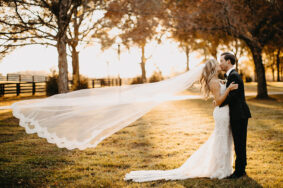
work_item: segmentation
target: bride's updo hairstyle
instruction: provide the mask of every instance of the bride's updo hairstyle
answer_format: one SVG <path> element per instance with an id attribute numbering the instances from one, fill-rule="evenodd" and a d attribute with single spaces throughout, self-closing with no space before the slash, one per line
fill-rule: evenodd
<path id="1" fill-rule="evenodd" d="M 210 93 L 209 83 L 216 73 L 216 67 L 217 61 L 214 59 L 210 59 L 205 62 L 205 66 L 204 66 L 202 74 L 200 80 L 201 88 L 201 92 L 206 100 L 207 98 L 208 100 Z"/>

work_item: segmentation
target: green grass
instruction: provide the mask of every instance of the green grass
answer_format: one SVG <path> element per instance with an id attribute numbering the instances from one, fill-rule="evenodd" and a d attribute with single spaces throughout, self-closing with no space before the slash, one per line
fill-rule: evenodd
<path id="1" fill-rule="evenodd" d="M 248 102 L 253 118 L 249 120 L 247 147 L 247 177 L 234 180 L 222 180 L 202 178 L 197 178 L 178 181 L 167 181 L 163 180 L 141 183 L 123 180 L 125 174 L 133 170 L 170 169 L 176 168 L 183 164 L 187 158 L 203 144 L 213 131 L 214 122 L 212 115 L 213 109 L 211 100 L 191 100 L 164 102 L 139 119 L 101 142 L 96 148 L 87 149 L 82 151 L 61 149 L 34 134 L 26 134 L 23 128 L 18 125 L 18 121 L 9 110 L 0 110 L 0 185 L 6 187 L 20 186 L 25 187 L 141 187 L 283 187 L 282 179 L 283 175 L 282 167 L 283 161 L 283 95 L 272 96 L 274 100 L 259 100 L 249 97 Z M 8 105 L 21 98 L 5 99 L 1 105 Z"/>

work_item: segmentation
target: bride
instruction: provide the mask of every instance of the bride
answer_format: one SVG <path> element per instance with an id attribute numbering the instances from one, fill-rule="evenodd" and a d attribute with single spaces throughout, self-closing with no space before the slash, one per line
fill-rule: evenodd
<path id="1" fill-rule="evenodd" d="M 200 80 L 204 97 L 208 98 L 210 93 L 213 94 L 216 105 L 213 114 L 215 125 L 214 131 L 206 142 L 183 163 L 179 168 L 168 170 L 148 170 L 132 171 L 126 174 L 123 180 L 132 180 L 136 182 L 143 182 L 163 179 L 168 180 L 180 180 L 190 178 L 203 177 L 216 178 L 221 179 L 230 175 L 233 171 L 232 167 L 233 155 L 232 151 L 233 139 L 229 124 L 229 109 L 228 105 L 220 108 L 218 105 L 222 104 L 222 103 L 228 95 L 231 90 L 237 89 L 238 84 L 230 84 L 228 88 L 218 79 L 218 74 L 222 71 L 219 64 L 213 59 L 206 62 L 203 69 Z"/>

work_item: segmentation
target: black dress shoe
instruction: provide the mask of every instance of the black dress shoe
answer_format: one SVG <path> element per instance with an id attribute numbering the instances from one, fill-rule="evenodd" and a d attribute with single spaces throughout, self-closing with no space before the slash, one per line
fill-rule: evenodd
<path id="1" fill-rule="evenodd" d="M 246 172 L 242 172 L 240 173 L 234 172 L 234 173 L 224 179 L 237 179 L 246 175 Z"/>
<path id="2" fill-rule="evenodd" d="M 245 170 L 244 172 L 238 173 L 236 174 L 237 178 L 239 178 L 246 175 L 246 174 Z"/>

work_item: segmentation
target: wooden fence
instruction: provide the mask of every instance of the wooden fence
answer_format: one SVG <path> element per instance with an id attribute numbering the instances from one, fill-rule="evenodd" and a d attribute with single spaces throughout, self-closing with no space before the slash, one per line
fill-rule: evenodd
<path id="1" fill-rule="evenodd" d="M 45 82 L 24 82 L 20 83 L 0 83 L 0 97 L 9 94 L 16 94 L 17 96 L 21 94 L 22 93 L 30 93 L 33 95 L 35 95 L 35 93 L 39 93 L 46 92 L 46 86 Z"/>
<path id="2" fill-rule="evenodd" d="M 87 85 L 91 85 L 91 88 L 101 87 L 108 86 L 121 86 L 122 84 L 122 79 L 120 78 L 115 78 L 111 79 L 89 79 L 89 84 Z"/>
<path id="3" fill-rule="evenodd" d="M 45 93 L 46 91 L 46 82 L 48 78 L 44 76 L 32 76 L 13 74 L 9 74 L 6 76 L 1 76 L 0 79 L 0 97 L 1 97 L 8 94 L 16 94 L 17 96 L 21 94 L 22 93 L 29 93 L 33 95 L 37 93 Z M 105 79 L 101 78 L 103 79 L 89 79 L 88 86 L 89 88 L 93 88 L 109 86 L 121 86 L 122 84 L 122 79 L 120 78 L 109 79 Z M 70 80 L 69 83 L 69 88 L 71 88 L 72 84 L 72 80 Z"/>

